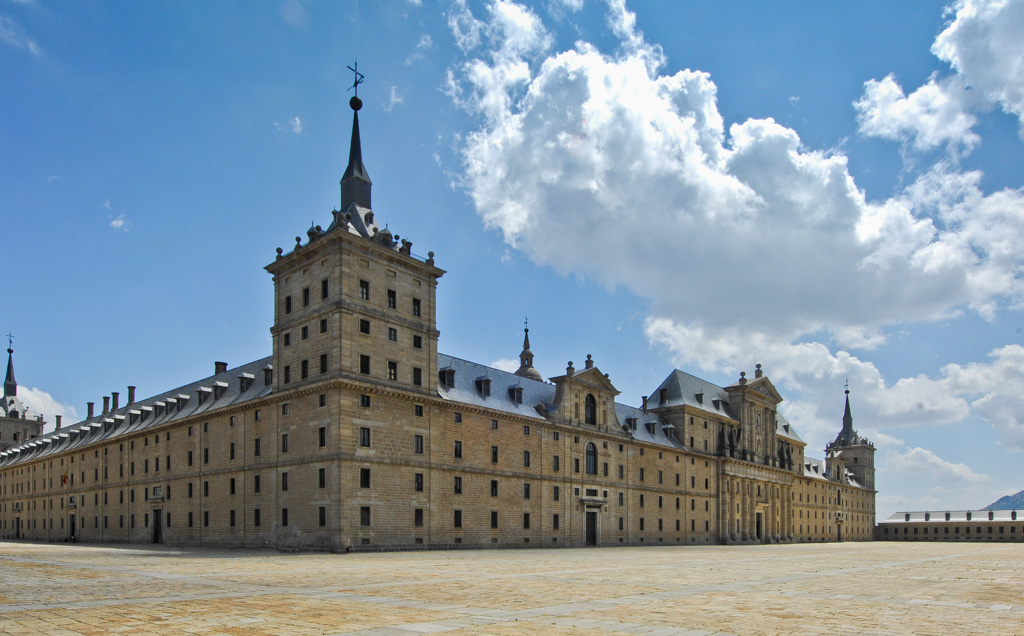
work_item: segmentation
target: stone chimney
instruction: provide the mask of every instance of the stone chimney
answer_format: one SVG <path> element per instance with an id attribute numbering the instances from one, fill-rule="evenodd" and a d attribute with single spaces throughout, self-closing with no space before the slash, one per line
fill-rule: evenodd
<path id="1" fill-rule="evenodd" d="M 87 402 L 87 419 L 92 419 L 94 416 L 94 403 L 92 402 Z"/>
<path id="2" fill-rule="evenodd" d="M 110 396 L 103 396 L 103 407 L 102 414 L 107 414 L 110 409 Z"/>
<path id="3" fill-rule="evenodd" d="M 60 415 L 55 415 L 55 430 L 59 430 L 61 428 L 62 424 L 62 416 Z"/>
<path id="4" fill-rule="evenodd" d="M 136 386 L 128 386 L 128 399 L 127 403 L 129 406 L 135 403 L 135 394 Z"/>
<path id="5" fill-rule="evenodd" d="M 119 392 L 112 392 L 111 397 L 112 404 L 111 407 L 111 411 L 116 411 L 119 407 Z"/>
<path id="6" fill-rule="evenodd" d="M 647 400 L 648 402 L 648 396 L 642 396 L 642 406 L 641 408 L 642 412 L 647 413 L 648 409 Z"/>
<path id="7" fill-rule="evenodd" d="M 215 374 L 220 374 L 226 372 L 228 367 L 227 362 L 215 361 Z"/>

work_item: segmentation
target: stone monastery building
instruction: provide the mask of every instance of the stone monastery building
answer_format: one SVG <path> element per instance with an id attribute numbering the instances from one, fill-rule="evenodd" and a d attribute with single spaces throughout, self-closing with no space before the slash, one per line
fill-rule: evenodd
<path id="1" fill-rule="evenodd" d="M 82 421 L 47 434 L 5 406 L 0 423 L 0 536 L 47 541 L 133 542 L 335 550 L 432 547 L 599 546 L 871 540 L 875 517 L 874 446 L 854 431 L 848 395 L 841 429 L 822 461 L 805 457 L 805 444 L 776 408 L 783 399 L 761 369 L 723 388 L 676 369 L 636 408 L 615 401 L 619 393 L 589 355 L 579 370 L 572 365 L 546 381 L 534 366 L 527 332 L 515 374 L 439 353 L 434 289 L 445 272 L 377 223 L 371 205 L 371 181 L 362 161 L 358 120 L 359 98 L 355 97 L 350 159 L 341 182 L 341 206 L 326 229 L 310 228 L 307 239 L 266 266 L 276 288 L 272 355 L 232 369 L 218 361 L 214 375 L 139 401 L 130 386 L 124 403 L 115 392 Z M 4 404 L 18 405 L 10 350 Z"/>

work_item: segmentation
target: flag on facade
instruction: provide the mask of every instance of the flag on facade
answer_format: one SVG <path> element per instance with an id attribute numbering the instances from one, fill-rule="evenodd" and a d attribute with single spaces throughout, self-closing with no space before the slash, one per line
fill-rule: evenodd
<path id="1" fill-rule="evenodd" d="M 61 480 L 61 484 L 66 486 L 68 479 L 68 475 L 66 471 L 62 476 Z"/>

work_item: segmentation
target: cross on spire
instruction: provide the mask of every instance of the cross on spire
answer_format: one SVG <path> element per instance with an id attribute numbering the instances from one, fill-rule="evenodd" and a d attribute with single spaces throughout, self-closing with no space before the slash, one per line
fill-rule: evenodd
<path id="1" fill-rule="evenodd" d="M 354 80 L 353 85 L 348 88 L 350 89 L 354 89 L 355 93 L 354 92 L 355 96 L 358 96 L 358 85 L 362 83 L 365 79 L 365 76 L 357 70 L 358 68 L 358 62 L 356 61 L 354 66 L 346 67 L 354 73 Z"/>
<path id="2" fill-rule="evenodd" d="M 13 337 L 12 333 L 8 332 L 7 336 L 9 343 L 9 348 L 13 348 Z"/>
<path id="3" fill-rule="evenodd" d="M 527 315 L 525 318 L 524 316 L 524 327 L 528 329 L 528 325 L 529 319 Z"/>

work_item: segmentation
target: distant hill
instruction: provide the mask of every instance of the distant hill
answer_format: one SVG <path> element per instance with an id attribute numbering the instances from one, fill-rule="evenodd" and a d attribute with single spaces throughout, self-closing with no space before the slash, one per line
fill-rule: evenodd
<path id="1" fill-rule="evenodd" d="M 983 510 L 1005 510 L 1024 509 L 1024 489 L 1015 494 L 1002 497 L 995 502 L 981 509 Z"/>

